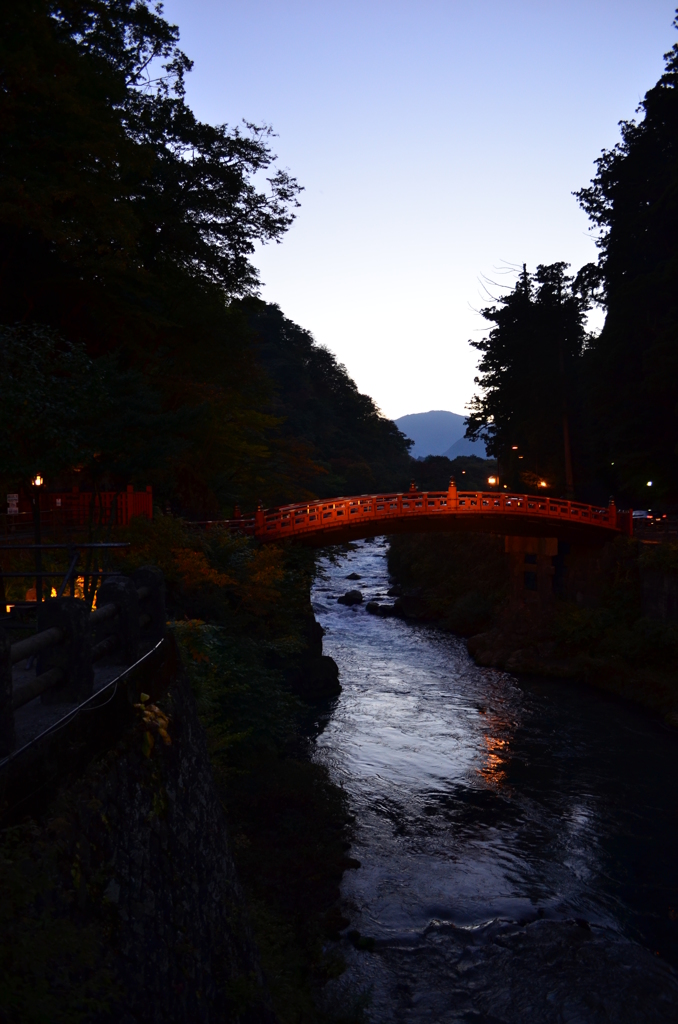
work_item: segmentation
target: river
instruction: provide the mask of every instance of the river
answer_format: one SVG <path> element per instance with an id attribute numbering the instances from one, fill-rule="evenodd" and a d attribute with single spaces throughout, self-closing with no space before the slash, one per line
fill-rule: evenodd
<path id="1" fill-rule="evenodd" d="M 474 665 L 462 641 L 428 627 L 368 614 L 364 605 L 344 607 L 335 598 L 356 587 L 365 597 L 389 603 L 385 540 L 378 537 L 323 561 L 324 575 L 312 592 L 315 615 L 326 631 L 323 650 L 337 661 L 343 690 L 316 741 L 316 756 L 347 791 L 356 821 L 353 851 L 361 866 L 344 874 L 344 910 L 367 950 L 342 942 L 349 969 L 332 985 L 335 999 L 351 1000 L 362 992 L 370 996 L 366 1016 L 370 1022 L 462 1022 L 520 1024 L 678 1021 L 678 773 L 678 735 L 645 711 L 587 686 L 550 680 L 524 679 Z"/>

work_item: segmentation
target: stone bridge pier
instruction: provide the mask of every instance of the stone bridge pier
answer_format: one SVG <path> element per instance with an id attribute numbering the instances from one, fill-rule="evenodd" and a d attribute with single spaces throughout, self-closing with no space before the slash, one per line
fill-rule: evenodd
<path id="1" fill-rule="evenodd" d="M 604 555 L 604 547 L 578 544 L 555 537 L 505 536 L 504 544 L 511 571 L 511 603 L 516 607 L 548 610 L 559 597 L 571 600 L 581 605 L 595 605 L 598 601 L 602 578 L 602 562 Z"/>

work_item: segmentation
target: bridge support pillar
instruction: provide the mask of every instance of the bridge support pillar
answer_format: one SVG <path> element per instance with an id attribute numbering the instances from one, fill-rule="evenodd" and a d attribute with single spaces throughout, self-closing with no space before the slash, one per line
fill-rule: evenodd
<path id="1" fill-rule="evenodd" d="M 554 599 L 554 579 L 555 569 L 554 560 L 558 553 L 558 538 L 540 537 L 505 536 L 505 551 L 509 556 L 512 569 L 513 585 L 512 599 L 521 604 L 545 606 Z"/>

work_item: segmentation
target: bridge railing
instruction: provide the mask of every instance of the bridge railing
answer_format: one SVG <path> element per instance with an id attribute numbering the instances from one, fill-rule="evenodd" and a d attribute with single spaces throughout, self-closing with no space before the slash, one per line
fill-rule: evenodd
<path id="1" fill-rule="evenodd" d="M 613 502 L 606 508 L 577 502 L 534 495 L 477 491 L 460 491 L 452 487 L 446 491 L 388 493 L 340 498 L 288 505 L 266 510 L 260 508 L 253 517 L 234 519 L 206 525 L 218 525 L 271 540 L 320 532 L 327 529 L 375 519 L 382 520 L 450 515 L 468 516 L 493 514 L 537 517 L 560 522 L 564 521 L 631 533 L 631 512 L 618 513 Z"/>

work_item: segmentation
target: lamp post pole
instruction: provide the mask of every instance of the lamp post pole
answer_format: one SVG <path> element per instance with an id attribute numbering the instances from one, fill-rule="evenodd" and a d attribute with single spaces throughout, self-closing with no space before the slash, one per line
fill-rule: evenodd
<path id="1" fill-rule="evenodd" d="M 35 547 L 36 583 L 36 604 L 39 605 L 42 601 L 42 564 L 41 537 L 41 522 L 40 491 L 44 481 L 39 474 L 32 480 L 33 492 L 33 510 Z"/>

